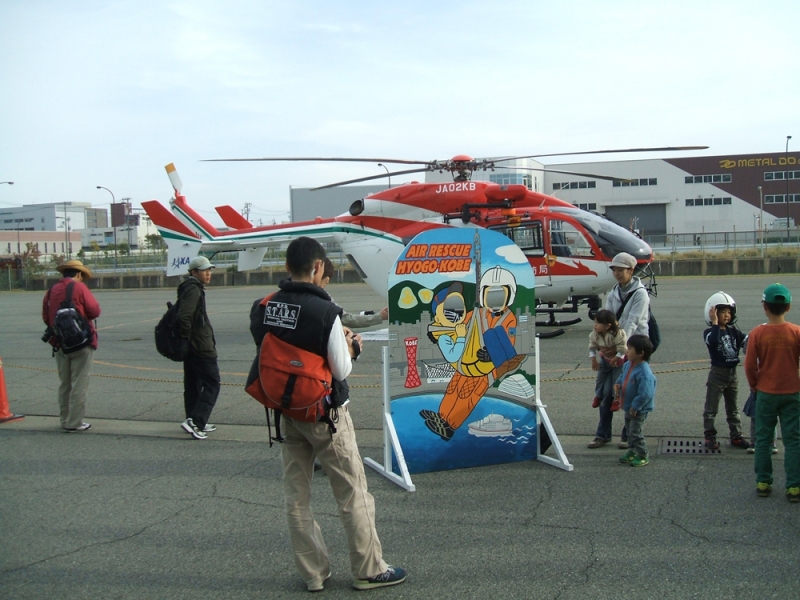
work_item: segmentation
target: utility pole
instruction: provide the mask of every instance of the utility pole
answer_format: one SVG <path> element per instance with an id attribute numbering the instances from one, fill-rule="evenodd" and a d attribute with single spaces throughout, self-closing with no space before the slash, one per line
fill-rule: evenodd
<path id="1" fill-rule="evenodd" d="M 786 138 L 786 147 L 785 152 L 786 166 L 785 164 L 786 169 L 784 172 L 784 176 L 786 183 L 786 197 L 785 199 L 787 208 L 786 212 L 787 246 L 790 242 L 789 231 L 789 220 L 790 216 L 789 201 L 789 181 L 788 158 L 788 149 L 789 141 L 793 138 L 789 134 Z"/>
<path id="2" fill-rule="evenodd" d="M 117 252 L 117 234 L 113 216 L 115 201 L 115 196 L 111 190 L 103 186 L 96 186 L 97 189 L 104 189 L 110 193 L 112 197 L 112 201 L 111 220 L 114 238 L 114 269 L 116 275 L 117 267 L 117 261 L 118 257 Z"/>
<path id="3" fill-rule="evenodd" d="M 249 220 L 250 211 L 252 207 L 252 203 L 248 202 L 246 202 L 243 209 L 242 210 L 242 214 L 246 220 L 250 221 Z"/>

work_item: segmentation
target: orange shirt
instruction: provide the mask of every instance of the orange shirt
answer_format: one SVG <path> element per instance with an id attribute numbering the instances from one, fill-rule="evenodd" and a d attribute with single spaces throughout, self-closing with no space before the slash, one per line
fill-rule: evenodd
<path id="1" fill-rule="evenodd" d="M 778 325 L 761 324 L 750 333 L 744 367 L 750 388 L 770 394 L 792 394 L 800 391 L 800 326 L 789 322 Z"/>

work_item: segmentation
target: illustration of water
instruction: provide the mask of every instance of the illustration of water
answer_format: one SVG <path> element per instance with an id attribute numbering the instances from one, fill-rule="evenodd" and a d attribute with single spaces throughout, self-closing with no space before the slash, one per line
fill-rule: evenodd
<path id="1" fill-rule="evenodd" d="M 392 416 L 410 473 L 417 473 L 496 464 L 536 459 L 538 446 L 537 415 L 534 411 L 504 400 L 485 396 L 448 442 L 428 429 L 419 413 L 422 409 L 437 412 L 442 395 L 428 395 L 396 398 L 391 404 Z M 484 418 L 491 414 L 502 415 L 512 421 L 511 435 L 481 437 L 469 434 L 469 424 Z M 393 468 L 395 472 L 400 473 L 395 464 Z"/>

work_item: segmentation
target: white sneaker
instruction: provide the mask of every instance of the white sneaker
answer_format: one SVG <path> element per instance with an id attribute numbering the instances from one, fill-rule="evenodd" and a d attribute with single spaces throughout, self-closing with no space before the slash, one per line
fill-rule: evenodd
<path id="1" fill-rule="evenodd" d="M 316 592 L 323 591 L 325 584 L 331 576 L 330 570 L 327 575 L 323 579 L 322 583 L 318 584 L 307 584 L 307 588 L 309 592 Z"/>
<path id="2" fill-rule="evenodd" d="M 203 431 L 202 431 L 196 426 L 191 418 L 187 418 L 181 425 L 181 426 L 186 432 L 190 434 L 196 439 L 207 439 L 207 434 Z"/>
<path id="3" fill-rule="evenodd" d="M 82 424 L 77 427 L 73 429 L 66 429 L 66 431 L 73 432 L 79 432 L 88 430 L 91 428 L 91 424 L 86 422 L 83 422 Z"/>
<path id="4" fill-rule="evenodd" d="M 213 424 L 207 423 L 203 430 L 206 433 L 208 433 L 216 431 L 217 427 Z"/>

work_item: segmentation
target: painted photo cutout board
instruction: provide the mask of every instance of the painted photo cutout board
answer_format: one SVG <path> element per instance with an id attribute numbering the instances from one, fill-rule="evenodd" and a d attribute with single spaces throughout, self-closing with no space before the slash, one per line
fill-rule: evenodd
<path id="1" fill-rule="evenodd" d="M 400 255 L 389 275 L 389 330 L 391 414 L 410 474 L 536 459 L 538 446 L 538 417 L 534 407 L 536 379 L 534 349 L 535 325 L 534 275 L 525 255 L 507 236 L 481 228 L 443 228 L 418 234 Z"/>

